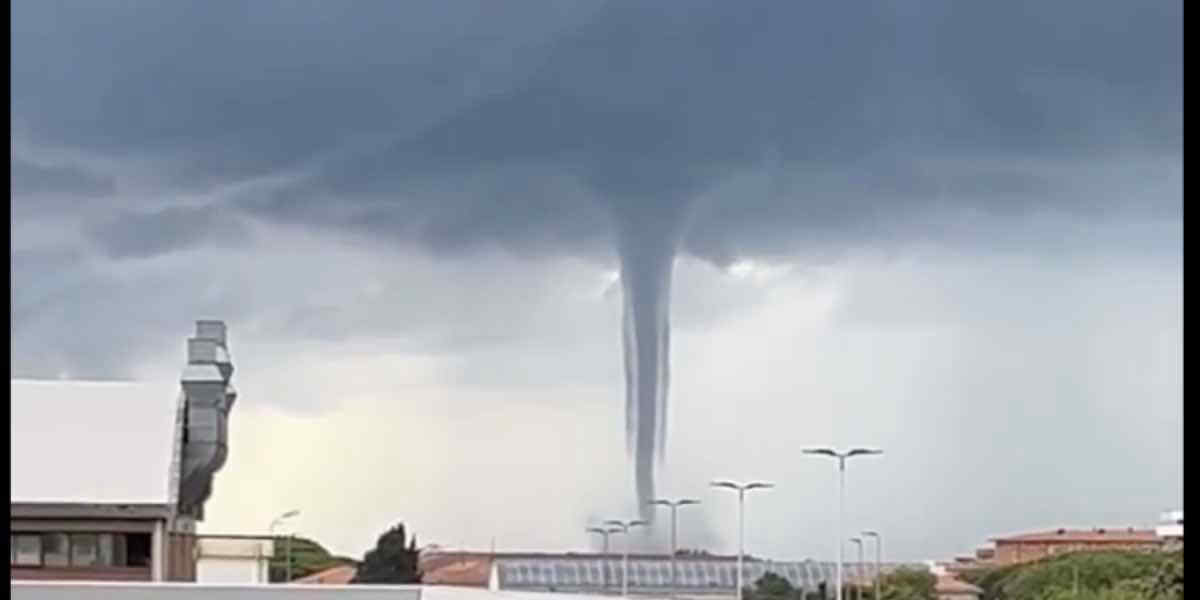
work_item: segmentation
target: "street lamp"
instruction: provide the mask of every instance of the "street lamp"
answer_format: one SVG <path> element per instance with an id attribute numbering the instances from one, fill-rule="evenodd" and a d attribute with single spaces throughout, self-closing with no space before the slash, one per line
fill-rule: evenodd
<path id="1" fill-rule="evenodd" d="M 742 600 L 743 592 L 743 569 L 742 565 L 744 550 L 744 502 L 745 492 L 757 489 L 765 489 L 774 487 L 773 483 L 759 482 L 754 482 L 743 484 L 723 480 L 710 482 L 711 486 L 734 490 L 738 492 L 739 506 L 738 510 L 739 526 L 739 548 L 737 560 L 737 600 Z"/>
<path id="2" fill-rule="evenodd" d="M 842 539 L 842 528 L 845 499 L 845 463 L 848 458 L 861 455 L 882 454 L 881 450 L 874 449 L 856 448 L 843 452 L 839 452 L 829 448 L 803 449 L 804 454 L 822 455 L 837 459 L 839 466 L 839 502 L 837 532 L 838 547 L 837 551 L 838 557 L 837 565 L 836 600 L 843 600 L 842 589 L 843 578 L 844 546 Z"/>
<path id="3" fill-rule="evenodd" d="M 863 538 L 855 537 L 848 540 L 850 541 L 858 546 L 858 563 L 859 573 L 861 576 L 863 561 L 864 563 L 863 554 Z M 862 600 L 862 582 L 860 581 L 856 586 L 856 600 Z"/>
<path id="4" fill-rule="evenodd" d="M 874 587 L 874 600 L 879 600 L 880 596 L 881 576 L 881 551 L 882 539 L 879 533 L 874 531 L 863 531 L 861 535 L 864 537 L 874 538 L 876 547 L 876 563 Z"/>
<path id="5" fill-rule="evenodd" d="M 647 521 L 641 520 L 631 520 L 627 521 L 617 520 L 607 520 L 604 524 L 613 526 L 619 529 L 625 535 L 625 542 L 623 550 L 623 556 L 622 593 L 622 597 L 626 597 L 628 592 L 628 556 L 630 543 L 629 540 L 629 529 L 636 526 L 643 526 L 647 525 Z"/>
<path id="6" fill-rule="evenodd" d="M 658 499 L 650 502 L 649 504 L 669 507 L 671 510 L 671 536 L 670 540 L 671 550 L 670 562 L 671 570 L 671 596 L 673 597 L 677 594 L 676 585 L 677 587 L 676 566 L 677 540 L 676 534 L 677 528 L 677 509 L 682 506 L 692 505 L 701 503 L 697 500 L 691 499 L 681 499 L 673 501 L 664 499 Z"/>
<path id="7" fill-rule="evenodd" d="M 604 566 L 603 573 L 603 587 L 606 592 L 609 585 L 609 569 L 608 565 L 609 545 L 610 534 L 622 531 L 618 528 L 607 528 L 591 527 L 586 530 L 591 533 L 596 533 L 602 535 L 603 539 L 603 554 L 604 558 L 603 562 Z"/>
<path id="8" fill-rule="evenodd" d="M 274 529 L 285 520 L 292 518 L 300 514 L 299 510 L 294 509 L 284 513 L 272 521 L 269 527 L 269 533 L 273 539 Z M 286 571 L 285 582 L 290 582 L 291 578 L 292 568 L 291 554 L 292 546 L 292 536 L 290 533 L 286 545 Z"/>

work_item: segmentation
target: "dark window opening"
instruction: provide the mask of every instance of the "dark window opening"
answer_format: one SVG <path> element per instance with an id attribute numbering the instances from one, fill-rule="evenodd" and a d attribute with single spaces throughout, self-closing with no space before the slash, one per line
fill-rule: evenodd
<path id="1" fill-rule="evenodd" d="M 10 566 L 31 567 L 150 567 L 151 547 L 151 535 L 143 533 L 97 533 L 29 532 L 10 535 Z"/>
<path id="2" fill-rule="evenodd" d="M 133 566 L 142 567 L 150 565 L 151 548 L 151 536 L 148 534 L 130 534 L 126 536 L 127 558 L 127 562 L 128 566 Z"/>
<path id="3" fill-rule="evenodd" d="M 67 566 L 70 564 L 68 535 L 61 533 L 44 533 L 42 536 L 42 563 L 46 566 Z"/>

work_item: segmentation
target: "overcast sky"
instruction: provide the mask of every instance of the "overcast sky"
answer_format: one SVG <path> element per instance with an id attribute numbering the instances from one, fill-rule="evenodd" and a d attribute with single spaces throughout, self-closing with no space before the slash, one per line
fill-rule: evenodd
<path id="1" fill-rule="evenodd" d="M 19 0 L 12 6 L 12 360 L 14 377 L 178 378 L 193 319 L 227 320 L 240 397 L 231 419 L 231 457 L 216 479 L 204 531 L 260 533 L 277 513 L 298 507 L 297 530 L 340 553 L 360 556 L 386 527 L 401 519 L 426 543 L 481 549 L 586 549 L 588 520 L 634 515 L 633 475 L 626 451 L 617 222 L 683 231 L 672 284 L 671 388 L 661 494 L 699 497 L 705 504 L 681 513 L 681 545 L 736 550 L 735 499 L 706 488 L 712 477 L 769 479 L 779 487 L 748 499 L 747 550 L 776 558 L 834 557 L 835 465 L 799 454 L 806 445 L 874 444 L 887 454 L 850 463 L 847 526 L 880 530 L 894 559 L 948 558 L 999 534 L 1049 527 L 1147 525 L 1182 502 L 1182 1 L 796 2 L 407 1 L 403 2 L 66 2 Z"/>

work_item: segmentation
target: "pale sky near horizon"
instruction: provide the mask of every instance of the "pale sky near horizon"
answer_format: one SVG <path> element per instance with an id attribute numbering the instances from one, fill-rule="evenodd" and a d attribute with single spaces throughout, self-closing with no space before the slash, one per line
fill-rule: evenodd
<path id="1" fill-rule="evenodd" d="M 177 379 L 194 319 L 227 320 L 240 397 L 230 421 L 231 451 L 206 510 L 205 531 L 254 534 L 287 509 L 301 509 L 295 527 L 338 553 L 360 556 L 387 527 L 402 520 L 422 543 L 483 549 L 557 550 L 596 548 L 586 525 L 635 513 L 632 468 L 626 451 L 617 222 L 682 229 L 671 287 L 671 380 L 660 494 L 702 499 L 681 513 L 680 545 L 727 553 L 736 549 L 735 498 L 706 485 L 713 478 L 766 479 L 779 487 L 747 499 L 747 552 L 782 559 L 833 558 L 836 468 L 799 452 L 810 445 L 881 446 L 885 455 L 853 460 L 848 470 L 848 528 L 881 530 L 892 559 L 916 560 L 968 553 L 990 536 L 1042 528 L 1153 525 L 1159 513 L 1182 505 L 1182 2 L 1086 2 L 761 4 L 589 2 L 152 2 L 98 3 L 19 0 L 12 6 L 12 374 L 17 378 Z M 660 530 L 640 547 L 661 548 Z"/>

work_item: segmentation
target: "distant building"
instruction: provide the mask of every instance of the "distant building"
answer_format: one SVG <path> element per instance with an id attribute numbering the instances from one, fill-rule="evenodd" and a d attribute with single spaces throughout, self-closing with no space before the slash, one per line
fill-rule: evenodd
<path id="1" fill-rule="evenodd" d="M 590 553 L 522 553 L 424 552 L 421 559 L 424 585 L 484 587 L 497 591 L 552 592 L 578 594 L 616 593 L 621 589 L 622 563 L 620 554 L 603 555 Z M 736 556 L 676 556 L 677 588 L 682 596 L 724 597 L 735 595 L 737 574 Z M 766 572 L 773 572 L 787 579 L 793 586 L 815 592 L 822 588 L 832 595 L 836 569 L 835 563 L 810 561 L 788 562 L 749 560 L 744 563 L 744 583 L 750 586 Z M 629 590 L 631 595 L 664 596 L 671 591 L 671 556 L 638 554 L 629 556 Z M 846 563 L 846 581 L 872 581 L 875 567 L 873 563 Z M 885 574 L 902 565 L 886 563 L 882 566 Z M 925 565 L 903 565 L 923 569 Z"/>
<path id="2" fill-rule="evenodd" d="M 345 585 L 350 583 L 356 574 L 358 568 L 353 565 L 338 565 L 309 575 L 302 578 L 295 579 L 292 583 L 299 584 Z"/>
<path id="3" fill-rule="evenodd" d="M 1163 539 L 1165 548 L 1171 550 L 1181 549 L 1183 544 L 1183 510 L 1173 510 L 1163 513 L 1160 517 L 1160 523 L 1155 529 L 1156 534 Z"/>
<path id="4" fill-rule="evenodd" d="M 960 580 L 951 576 L 944 576 L 938 578 L 935 588 L 935 593 L 938 600 L 977 600 L 982 596 L 983 590 L 978 587 Z"/>
<path id="5" fill-rule="evenodd" d="M 1052 531 L 1022 534 L 992 539 L 995 544 L 994 563 L 1002 565 L 1021 563 L 1070 552 L 1108 550 L 1157 550 L 1163 548 L 1163 541 L 1154 530 L 1130 528 L 1121 529 L 1110 529 L 1100 528 L 1089 530 L 1060 529 Z"/>
<path id="6" fill-rule="evenodd" d="M 226 326 L 220 321 L 199 321 L 193 338 L 187 339 L 187 364 L 179 381 L 164 384 L 82 381 L 10 381 L 11 426 L 10 579 L 195 581 L 195 523 L 202 520 L 215 472 L 223 466 L 227 455 L 226 420 L 237 395 L 230 383 L 233 370 L 226 342 Z"/>
<path id="7" fill-rule="evenodd" d="M 243 583 L 269 583 L 269 573 L 270 561 L 274 553 L 274 538 L 265 536 L 219 535 L 196 535 L 196 581 L 200 583 L 220 583 L 224 584 Z"/>
<path id="8" fill-rule="evenodd" d="M 476 552 L 430 551 L 421 551 L 419 559 L 419 568 L 422 574 L 422 583 L 429 585 L 443 585 L 484 588 L 488 587 L 493 560 L 497 555 L 489 553 Z"/>

